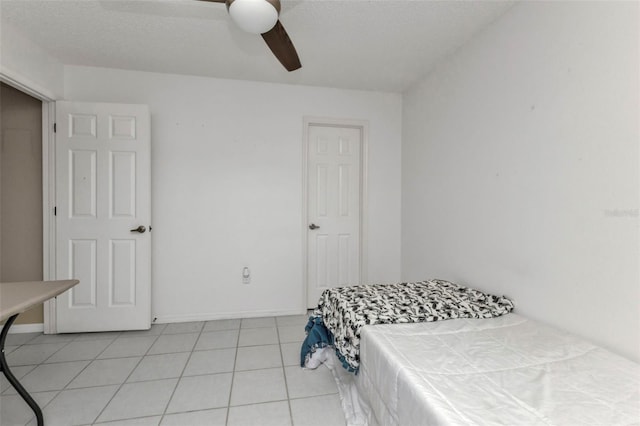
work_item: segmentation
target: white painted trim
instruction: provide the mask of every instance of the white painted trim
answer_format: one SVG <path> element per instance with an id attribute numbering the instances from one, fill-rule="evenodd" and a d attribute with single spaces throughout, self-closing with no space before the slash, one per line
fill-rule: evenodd
<path id="1" fill-rule="evenodd" d="M 206 321 L 227 319 L 253 318 L 279 316 L 296 315 L 301 315 L 307 312 L 306 308 L 303 310 L 285 310 L 281 311 L 277 310 L 255 311 L 244 311 L 221 313 L 205 313 L 172 315 L 158 316 L 153 319 L 152 324 L 176 323 L 199 321 Z"/>
<path id="2" fill-rule="evenodd" d="M 19 334 L 24 333 L 43 332 L 44 324 L 40 323 L 35 323 L 33 324 L 13 324 L 9 329 L 8 334 Z"/>
<path id="3" fill-rule="evenodd" d="M 302 184 L 302 213 L 301 222 L 302 236 L 301 240 L 302 266 L 302 271 L 301 282 L 303 286 L 302 293 L 302 307 L 308 308 L 308 232 L 307 228 L 308 216 L 308 154 L 309 150 L 308 148 L 309 142 L 308 138 L 309 126 L 312 121 L 311 118 L 303 117 L 303 124 L 302 168 L 302 174 L 301 178 Z"/>
<path id="4" fill-rule="evenodd" d="M 367 254 L 368 230 L 368 156 L 369 122 L 365 120 L 354 120 L 324 117 L 304 116 L 303 120 L 302 185 L 303 196 L 302 215 L 302 241 L 303 265 L 302 269 L 303 297 L 303 307 L 307 309 L 308 287 L 308 234 L 307 230 L 308 212 L 308 148 L 309 144 L 308 135 L 308 129 L 312 125 L 359 128 L 361 131 L 361 152 L 360 177 L 361 181 L 360 208 L 360 283 L 368 283 L 368 258 Z"/>
<path id="5" fill-rule="evenodd" d="M 362 284 L 368 284 L 368 216 L 369 190 L 368 185 L 369 143 L 369 123 L 365 122 L 361 125 L 362 133 L 361 160 L 361 231 L 360 235 L 361 263 L 360 279 Z"/>
<path id="6" fill-rule="evenodd" d="M 44 102 L 50 102 L 55 100 L 56 96 L 49 90 L 39 85 L 20 74 L 7 68 L 6 66 L 0 65 L 0 81 L 5 83 L 31 96 Z"/>
<path id="7" fill-rule="evenodd" d="M 55 217 L 53 213 L 55 205 L 55 134 L 53 130 L 55 119 L 55 102 L 43 102 L 42 113 L 43 138 L 42 155 L 43 203 L 43 278 L 46 280 L 56 280 L 55 267 L 56 254 L 55 249 Z M 53 334 L 57 333 L 56 315 L 56 302 L 54 298 L 44 303 L 44 334 Z"/>

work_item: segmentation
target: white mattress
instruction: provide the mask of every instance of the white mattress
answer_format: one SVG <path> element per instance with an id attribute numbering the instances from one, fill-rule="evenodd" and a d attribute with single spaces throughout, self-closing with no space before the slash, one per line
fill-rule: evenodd
<path id="1" fill-rule="evenodd" d="M 575 336 L 526 319 L 515 314 L 500 317 L 489 319 L 459 319 L 426 323 L 365 326 L 361 332 L 360 371 L 358 376 L 348 373 L 337 364 L 328 363 L 338 381 L 348 424 L 413 425 L 475 424 L 538 425 L 589 425 L 640 424 L 640 366 Z"/>

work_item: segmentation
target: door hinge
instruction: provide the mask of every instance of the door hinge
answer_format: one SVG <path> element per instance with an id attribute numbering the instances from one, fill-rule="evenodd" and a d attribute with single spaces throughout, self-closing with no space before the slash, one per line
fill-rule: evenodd
<path id="1" fill-rule="evenodd" d="M 54 123 L 53 126 L 53 130 L 55 134 L 57 131 L 57 123 Z"/>

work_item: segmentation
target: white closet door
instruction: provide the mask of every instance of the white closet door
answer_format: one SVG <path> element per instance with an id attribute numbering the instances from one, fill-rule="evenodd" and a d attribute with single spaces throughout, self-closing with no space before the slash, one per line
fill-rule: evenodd
<path id="1" fill-rule="evenodd" d="M 151 282 L 150 118 L 148 107 L 144 105 L 62 102 L 56 102 L 56 274 L 58 279 L 77 278 L 81 283 L 56 299 L 56 332 L 77 332 L 146 329 L 150 327 Z"/>
<path id="2" fill-rule="evenodd" d="M 308 130 L 308 158 L 307 162 L 308 202 L 308 245 L 307 249 L 308 257 L 308 292 L 307 307 L 315 307 L 322 292 L 327 288 L 359 284 L 360 280 L 361 175 L 362 128 L 315 125 L 309 125 Z"/>

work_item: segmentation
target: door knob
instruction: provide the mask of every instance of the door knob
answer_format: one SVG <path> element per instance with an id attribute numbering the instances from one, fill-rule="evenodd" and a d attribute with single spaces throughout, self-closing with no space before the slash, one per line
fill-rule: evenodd
<path id="1" fill-rule="evenodd" d="M 309 229 L 313 230 L 318 229 L 321 227 L 319 226 L 318 226 L 312 223 L 312 224 L 309 225 Z"/>
<path id="2" fill-rule="evenodd" d="M 132 232 L 144 233 L 146 231 L 146 227 L 141 225 L 134 229 L 129 230 Z"/>

